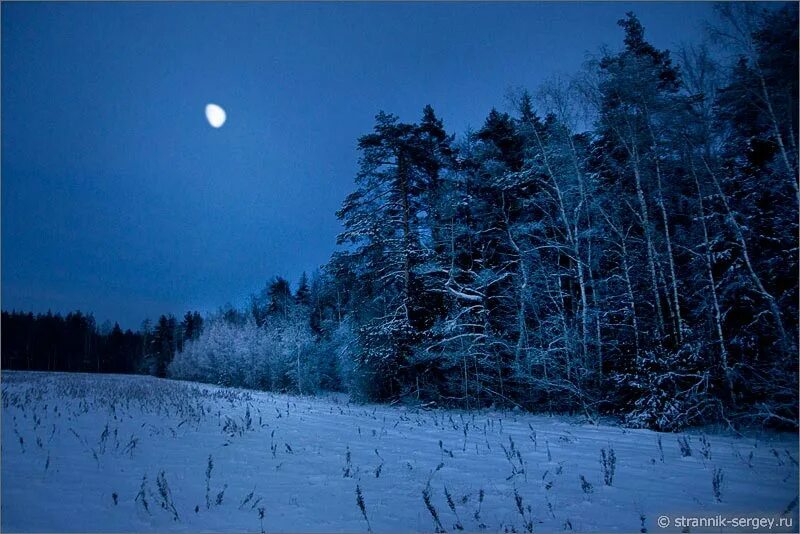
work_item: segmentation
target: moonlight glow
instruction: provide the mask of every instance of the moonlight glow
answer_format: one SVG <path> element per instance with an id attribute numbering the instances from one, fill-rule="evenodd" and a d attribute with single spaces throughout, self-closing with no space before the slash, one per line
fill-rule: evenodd
<path id="1" fill-rule="evenodd" d="M 210 125 L 215 128 L 219 128 L 225 123 L 226 119 L 226 113 L 224 109 L 218 105 L 213 103 L 208 103 L 205 109 L 206 117 Z"/>

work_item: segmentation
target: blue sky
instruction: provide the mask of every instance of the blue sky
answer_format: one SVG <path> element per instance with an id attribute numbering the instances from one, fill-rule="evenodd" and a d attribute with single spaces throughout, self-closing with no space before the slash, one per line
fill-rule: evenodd
<path id="1" fill-rule="evenodd" d="M 618 49 L 623 37 L 615 22 L 631 9 L 641 18 L 651 42 L 667 48 L 702 38 L 702 22 L 712 15 L 709 3 L 93 3 L 2 3 L 2 308 L 38 311 L 80 309 L 135 329 L 144 318 L 193 309 L 210 311 L 227 302 L 238 304 L 276 273 L 295 280 L 328 260 L 340 228 L 334 214 L 352 185 L 357 166 L 356 138 L 371 129 L 374 115 L 381 109 L 412 122 L 418 119 L 425 104 L 431 104 L 454 134 L 480 125 L 491 107 L 503 108 L 509 87 L 535 87 L 554 73 L 575 73 L 587 55 L 605 44 Z M 221 129 L 210 128 L 203 113 L 209 101 L 224 106 L 229 119 Z"/>

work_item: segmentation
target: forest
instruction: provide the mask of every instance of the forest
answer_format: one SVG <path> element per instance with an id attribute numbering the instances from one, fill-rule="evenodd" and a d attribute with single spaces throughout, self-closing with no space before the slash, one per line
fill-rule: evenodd
<path id="1" fill-rule="evenodd" d="M 751 425 L 797 429 L 798 416 L 798 4 L 724 3 L 708 26 L 708 44 L 687 45 L 672 51 L 655 48 L 633 12 L 619 20 L 621 45 L 597 52 L 575 75 L 552 78 L 540 87 L 509 91 L 508 101 L 491 110 L 478 130 L 452 135 L 431 106 L 425 106 L 417 122 L 405 122 L 391 113 L 378 112 L 373 129 L 358 139 L 360 162 L 354 186 L 337 213 L 343 229 L 330 262 L 295 284 L 276 276 L 242 310 L 228 306 L 207 317 L 189 311 L 181 321 L 168 314 L 137 332 L 97 328 L 92 317 L 77 312 L 63 316 L 2 312 L 2 368 L 151 374 L 226 385 L 309 394 L 322 390 L 346 391 L 361 401 L 406 402 L 470 409 L 492 405 L 531 411 L 617 417 L 624 425 L 669 430 L 716 422 L 734 428 Z"/>

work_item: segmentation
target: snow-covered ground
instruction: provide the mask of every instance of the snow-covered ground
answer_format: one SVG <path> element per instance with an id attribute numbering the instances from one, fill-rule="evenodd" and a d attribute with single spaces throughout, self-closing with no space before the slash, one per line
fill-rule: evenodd
<path id="1" fill-rule="evenodd" d="M 797 531 L 798 443 L 795 436 L 770 434 L 741 437 L 692 433 L 679 435 L 582 424 L 566 419 L 506 412 L 482 411 L 474 413 L 349 404 L 344 397 L 310 398 L 237 390 L 137 376 L 4 372 L 2 376 L 2 531 L 368 531 L 435 531 L 434 511 L 445 531 L 586 531 L 675 532 L 675 517 L 762 517 L 776 520 L 774 531 Z M 616 458 L 612 484 L 605 485 L 601 451 Z M 663 530 L 656 524 L 659 516 L 668 516 L 672 527 Z M 721 474 L 720 500 L 715 497 L 712 480 Z M 793 527 L 776 528 L 779 517 L 794 520 Z M 692 454 L 683 457 L 679 441 L 687 440 Z M 690 528 L 691 532 L 737 530 L 729 526 L 721 529 Z M 360 492 L 369 525 L 358 505 Z"/>

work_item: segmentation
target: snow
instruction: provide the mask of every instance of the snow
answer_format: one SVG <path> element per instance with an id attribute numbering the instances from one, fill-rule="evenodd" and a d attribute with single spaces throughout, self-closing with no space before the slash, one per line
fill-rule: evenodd
<path id="1" fill-rule="evenodd" d="M 359 487 L 373 532 L 434 531 L 434 521 L 422 497 L 427 487 L 443 528 L 452 532 L 459 521 L 466 531 L 560 531 L 564 529 L 639 532 L 643 523 L 648 532 L 671 531 L 655 525 L 659 515 L 778 517 L 794 504 L 786 516 L 797 525 L 798 441 L 794 435 L 764 433 L 741 438 L 728 434 L 668 434 L 581 423 L 577 420 L 499 411 L 465 412 L 351 404 L 345 396 L 302 397 L 232 389 L 139 376 L 4 372 L 2 376 L 2 531 L 269 531 L 362 532 L 369 528 L 356 501 Z M 611 487 L 604 484 L 600 449 L 613 450 L 618 461 Z M 162 508 L 157 481 L 162 471 L 178 517 L 166 502 Z M 712 494 L 712 477 L 722 469 L 721 503 Z M 677 440 L 688 436 L 694 454 L 683 458 Z M 206 477 L 210 455 L 213 460 L 207 502 Z M 445 487 L 452 497 L 457 517 L 446 502 Z M 593 487 L 590 493 L 583 492 L 581 476 Z M 140 490 L 145 475 L 144 495 L 149 511 L 144 508 Z M 485 495 L 476 520 L 480 489 Z M 516 495 L 520 496 L 524 518 L 518 510 Z M 663 461 L 657 444 L 661 436 Z"/>

